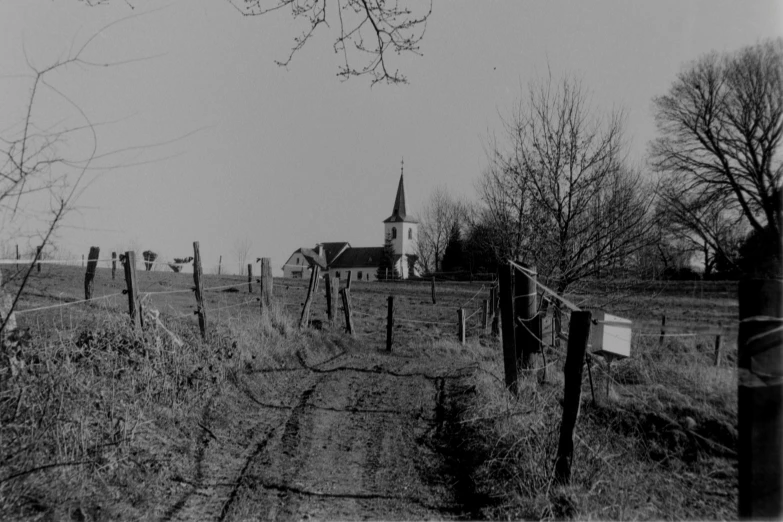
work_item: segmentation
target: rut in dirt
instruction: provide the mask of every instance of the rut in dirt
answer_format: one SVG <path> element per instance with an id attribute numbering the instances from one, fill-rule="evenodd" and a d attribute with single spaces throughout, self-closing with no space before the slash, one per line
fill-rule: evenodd
<path id="1" fill-rule="evenodd" d="M 427 367 L 410 360 L 401 361 L 369 354 L 360 358 L 352 357 L 350 365 L 340 357 L 327 366 L 308 368 L 309 378 L 297 377 L 303 382 L 298 400 L 248 459 L 223 506 L 218 520 L 297 520 L 305 518 L 324 519 L 449 519 L 476 518 L 481 511 L 469 489 L 470 460 L 460 453 L 461 442 L 453 428 L 459 405 L 453 398 L 465 393 L 465 372 L 457 372 L 453 367 L 433 368 L 430 360 Z M 264 397 L 265 402 L 275 402 L 275 397 Z"/>

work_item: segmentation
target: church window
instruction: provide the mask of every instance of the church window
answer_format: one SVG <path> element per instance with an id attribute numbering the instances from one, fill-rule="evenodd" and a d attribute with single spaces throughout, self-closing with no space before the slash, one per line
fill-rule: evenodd
<path id="1" fill-rule="evenodd" d="M 412 228 L 408 230 L 408 239 L 410 240 L 414 239 L 412 237 Z"/>
<path id="2" fill-rule="evenodd" d="M 340 272 L 338 271 L 336 271 L 335 276 L 338 280 L 340 277 Z"/>
<path id="3" fill-rule="evenodd" d="M 362 275 L 363 275 L 362 271 L 358 271 L 357 276 L 358 280 L 362 281 Z"/>
<path id="4" fill-rule="evenodd" d="M 301 260 L 299 260 L 301 259 L 297 257 L 296 259 L 297 265 L 299 265 Z"/>
<path id="5" fill-rule="evenodd" d="M 397 235 L 397 232 L 396 227 L 392 227 L 391 232 L 392 230 L 392 239 L 396 239 Z"/>

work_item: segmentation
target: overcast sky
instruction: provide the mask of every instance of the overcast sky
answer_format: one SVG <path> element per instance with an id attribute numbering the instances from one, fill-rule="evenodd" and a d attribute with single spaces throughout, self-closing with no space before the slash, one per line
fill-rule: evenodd
<path id="1" fill-rule="evenodd" d="M 273 62 L 285 58 L 301 29 L 285 11 L 258 17 L 244 17 L 223 0 L 182 0 L 175 2 L 116 1 L 107 6 L 89 7 L 76 0 L 1 0 L 0 11 L 0 134 L 22 121 L 31 83 L 25 56 L 39 69 L 47 66 L 100 31 L 83 55 L 97 63 L 145 59 L 111 67 L 69 67 L 49 77 L 50 83 L 82 109 L 92 122 L 108 122 L 97 127 L 100 152 L 157 144 L 107 158 L 101 164 L 128 165 L 100 173 L 78 199 L 79 212 L 71 214 L 57 241 L 79 258 L 93 244 L 106 253 L 133 243 L 168 257 L 192 255 L 192 242 L 198 239 L 207 272 L 221 254 L 231 270 L 237 270 L 234 243 L 245 238 L 252 243 L 251 258 L 272 256 L 275 273 L 294 249 L 324 241 L 348 241 L 354 246 L 377 246 L 383 243 L 383 221 L 391 212 L 403 156 L 409 210 L 416 212 L 436 185 L 446 185 L 455 193 L 475 199 L 474 184 L 486 164 L 486 137 L 501 130 L 501 115 L 509 113 L 530 82 L 551 72 L 581 76 L 598 110 L 626 109 L 630 159 L 643 163 L 647 143 L 655 134 L 650 99 L 664 93 L 684 64 L 711 50 L 731 51 L 783 33 L 783 1 L 614 1 L 564 2 L 435 0 L 419 56 L 403 57 L 394 62 L 409 79 L 409 85 L 370 87 L 368 78 L 342 81 L 336 76 L 339 57 L 331 51 L 335 33 L 326 27 L 283 69 Z M 48 91 L 32 116 L 44 121 L 79 120 L 65 99 Z M 61 154 L 82 154 L 76 141 L 59 145 Z M 130 19 L 102 30 L 107 24 L 133 15 Z"/>

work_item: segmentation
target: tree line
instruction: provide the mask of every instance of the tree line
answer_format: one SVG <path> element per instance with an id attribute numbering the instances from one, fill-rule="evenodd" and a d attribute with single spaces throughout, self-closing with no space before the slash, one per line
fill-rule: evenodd
<path id="1" fill-rule="evenodd" d="M 492 272 L 509 257 L 533 265 L 562 292 L 580 280 L 605 277 L 694 278 L 781 277 L 781 177 L 783 169 L 779 153 L 783 117 L 783 39 L 778 38 L 728 53 L 709 53 L 684 66 L 666 93 L 651 100 L 658 134 L 649 145 L 645 164 L 635 165 L 627 160 L 623 110 L 602 113 L 590 103 L 590 92 L 577 77 L 547 77 L 531 83 L 525 96 L 503 121 L 501 135 L 489 138 L 487 166 L 476 183 L 475 201 L 452 196 L 445 187 L 434 190 L 421 210 L 418 237 L 419 269 L 423 272 L 462 272 L 466 274 Z"/>

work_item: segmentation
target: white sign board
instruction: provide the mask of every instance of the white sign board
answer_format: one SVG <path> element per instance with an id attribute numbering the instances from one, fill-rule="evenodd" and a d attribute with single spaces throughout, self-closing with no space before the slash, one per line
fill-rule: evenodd
<path id="1" fill-rule="evenodd" d="M 592 351 L 595 353 L 611 355 L 617 357 L 630 357 L 631 338 L 632 330 L 631 331 L 632 321 L 600 311 L 595 311 L 592 318 L 598 323 L 592 327 L 591 339 Z"/>

